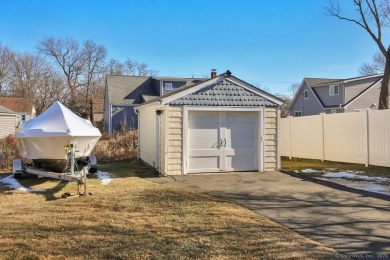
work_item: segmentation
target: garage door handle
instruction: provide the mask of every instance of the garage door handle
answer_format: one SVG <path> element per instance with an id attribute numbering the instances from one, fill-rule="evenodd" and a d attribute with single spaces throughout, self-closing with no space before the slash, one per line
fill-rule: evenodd
<path id="1" fill-rule="evenodd" d="M 224 140 L 224 147 L 226 147 L 226 137 Z"/>

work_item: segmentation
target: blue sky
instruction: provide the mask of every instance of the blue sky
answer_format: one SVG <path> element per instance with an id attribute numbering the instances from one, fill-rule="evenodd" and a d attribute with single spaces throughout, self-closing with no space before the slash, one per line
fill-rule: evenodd
<path id="1" fill-rule="evenodd" d="M 358 70 L 363 61 L 368 61 L 377 50 L 377 46 L 364 30 L 355 25 L 325 16 L 322 7 L 326 5 L 327 0 L 248 0 L 234 1 L 230 0 L 218 1 L 195 0 L 191 1 L 161 0 L 140 1 L 120 0 L 113 1 L 91 0 L 46 0 L 25 1 L 19 0 L 0 0 L 0 42 L 17 51 L 34 53 L 37 42 L 47 36 L 62 37 L 71 37 L 81 42 L 90 39 L 107 47 L 109 57 L 124 60 L 128 57 L 135 60 L 148 63 L 151 68 L 158 70 L 161 76 L 208 76 L 214 67 L 220 74 L 228 69 L 236 76 L 251 83 L 262 86 L 271 92 L 288 94 L 287 90 L 292 83 L 300 83 L 304 77 L 319 77 L 342 78 L 358 76 Z M 390 44 L 390 33 L 387 29 L 384 42 Z"/>

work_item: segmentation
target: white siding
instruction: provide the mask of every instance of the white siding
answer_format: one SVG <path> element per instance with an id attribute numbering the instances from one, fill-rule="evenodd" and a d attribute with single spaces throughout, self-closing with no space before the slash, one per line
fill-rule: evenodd
<path id="1" fill-rule="evenodd" d="M 158 163 L 157 160 L 157 145 L 156 132 L 157 134 L 156 106 L 150 106 L 139 109 L 140 124 L 139 127 L 139 156 L 141 160 L 154 167 L 156 167 Z"/>
<path id="2" fill-rule="evenodd" d="M 11 134 L 15 134 L 16 119 L 16 115 L 8 114 L 0 114 L 0 138 L 2 138 Z"/>

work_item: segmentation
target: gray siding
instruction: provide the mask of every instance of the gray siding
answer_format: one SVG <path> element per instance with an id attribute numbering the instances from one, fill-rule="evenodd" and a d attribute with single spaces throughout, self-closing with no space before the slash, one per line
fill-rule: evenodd
<path id="1" fill-rule="evenodd" d="M 352 99 L 358 95 L 367 88 L 379 80 L 383 76 L 378 76 L 376 77 L 372 77 L 372 78 L 357 80 L 359 81 L 348 82 L 344 84 L 345 88 L 345 103 L 347 103 Z M 379 93 L 377 99 L 379 100 Z"/>
<path id="2" fill-rule="evenodd" d="M 334 84 L 332 84 L 328 85 L 319 87 L 315 87 L 314 86 L 313 91 L 315 91 L 317 95 L 322 102 L 325 107 L 330 106 L 338 106 L 341 104 L 345 104 L 344 101 L 344 89 L 342 84 L 339 84 L 339 95 L 329 95 L 329 86 Z"/>
<path id="3" fill-rule="evenodd" d="M 295 111 L 301 111 L 303 116 L 311 115 L 315 115 L 324 112 L 324 110 L 319 102 L 313 93 L 307 85 L 306 82 L 305 84 L 298 95 L 293 105 L 291 106 L 290 111 L 290 115 L 293 116 Z M 305 100 L 303 94 L 305 90 L 308 90 L 308 98 Z"/>
<path id="4" fill-rule="evenodd" d="M 378 109 L 378 104 L 381 86 L 381 81 L 372 86 L 373 87 L 368 90 L 360 96 L 358 97 L 345 107 L 345 111 L 347 112 L 351 112 L 356 110 L 357 109 Z M 372 105 L 375 103 L 375 106 Z"/>
<path id="5" fill-rule="evenodd" d="M 163 81 L 161 88 L 161 95 L 167 94 L 168 93 L 172 91 L 181 87 L 186 86 L 186 81 Z M 165 83 L 172 83 L 172 90 L 166 90 L 165 87 Z"/>
<path id="6" fill-rule="evenodd" d="M 119 130 L 122 125 L 126 120 L 127 128 L 130 129 L 138 129 L 138 116 L 134 111 L 133 106 L 123 106 L 113 105 L 112 108 L 112 130 L 113 132 Z"/>

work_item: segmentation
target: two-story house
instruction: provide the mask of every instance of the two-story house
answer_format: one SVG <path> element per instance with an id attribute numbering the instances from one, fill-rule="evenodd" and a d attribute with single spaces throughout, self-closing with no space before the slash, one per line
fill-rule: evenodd
<path id="1" fill-rule="evenodd" d="M 291 116 L 302 116 L 315 115 L 321 113 L 335 113 L 352 112 L 367 109 L 378 109 L 378 105 L 381 83 L 383 75 L 374 75 L 372 76 L 367 76 L 345 79 L 306 78 L 304 78 L 298 90 L 293 99 L 289 110 Z"/>
<path id="2" fill-rule="evenodd" d="M 138 129 L 138 116 L 134 111 L 133 107 L 163 95 L 176 89 L 181 87 L 188 86 L 201 82 L 208 79 L 202 78 L 188 78 L 166 77 L 134 76 L 114 75 L 107 75 L 105 87 L 104 108 L 104 126 L 107 133 L 112 134 L 115 130 L 119 130 L 125 121 L 128 129 Z"/>

